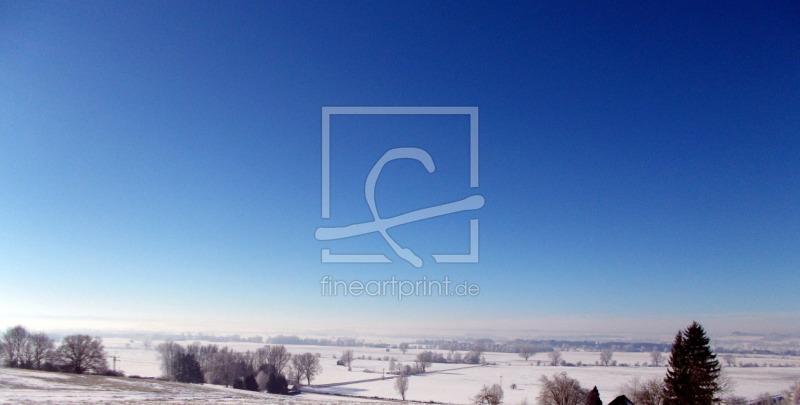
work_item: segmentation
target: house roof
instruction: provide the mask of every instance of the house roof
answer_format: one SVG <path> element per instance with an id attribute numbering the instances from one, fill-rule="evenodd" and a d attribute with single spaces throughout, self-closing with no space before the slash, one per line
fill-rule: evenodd
<path id="1" fill-rule="evenodd" d="M 620 395 L 610 402 L 608 405 L 634 405 L 634 403 L 628 399 L 625 395 Z"/>

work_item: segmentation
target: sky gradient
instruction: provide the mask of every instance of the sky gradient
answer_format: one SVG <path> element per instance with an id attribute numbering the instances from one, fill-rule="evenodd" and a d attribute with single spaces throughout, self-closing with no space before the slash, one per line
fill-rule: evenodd
<path id="1" fill-rule="evenodd" d="M 86 2 L 71 3 L 1 2 L 0 11 L 0 327 L 20 323 L 36 328 L 138 328 L 261 333 L 302 333 L 340 331 L 467 334 L 479 331 L 669 334 L 697 319 L 713 334 L 747 331 L 800 333 L 800 42 L 800 6 L 794 2 L 552 4 L 428 2 Z M 338 249 L 359 249 L 391 255 L 394 264 L 321 264 L 319 250 L 329 245 L 314 238 L 316 228 L 371 220 L 362 189 L 368 170 L 385 151 L 398 145 L 427 149 L 438 166 L 429 174 L 417 162 L 392 162 L 381 175 L 375 197 L 382 216 L 396 215 L 480 193 L 487 202 L 475 215 L 480 219 L 480 263 L 430 265 L 429 253 L 464 250 L 467 212 L 395 228 L 391 236 L 429 259 L 421 270 L 399 260 L 375 233 L 330 245 Z M 466 144 L 461 137 L 470 126 L 463 117 L 335 117 L 332 121 L 332 218 L 328 224 L 320 216 L 321 112 L 323 106 L 475 106 L 480 110 L 480 187 L 468 189 Z M 478 297 L 322 297 L 319 282 L 324 275 L 346 280 L 443 278 L 479 284 Z"/>

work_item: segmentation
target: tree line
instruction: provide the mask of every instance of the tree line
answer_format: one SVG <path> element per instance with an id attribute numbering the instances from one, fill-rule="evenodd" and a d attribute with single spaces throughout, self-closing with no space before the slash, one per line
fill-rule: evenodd
<path id="1" fill-rule="evenodd" d="M 665 352 L 671 350 L 671 345 L 666 343 L 650 343 L 642 342 L 638 343 L 614 342 L 569 341 L 557 340 L 541 340 L 521 339 L 505 342 L 497 342 L 491 339 L 483 338 L 468 342 L 452 340 L 432 339 L 418 340 L 411 343 L 418 348 L 426 348 L 440 350 L 448 350 L 467 351 L 474 347 L 479 346 L 485 352 L 508 353 L 518 353 L 525 348 L 540 353 L 556 351 L 598 351 L 609 350 L 619 352 L 651 352 L 656 351 Z"/>
<path id="2" fill-rule="evenodd" d="M 196 342 L 185 347 L 172 341 L 159 344 L 156 348 L 161 362 L 161 368 L 164 378 L 177 382 L 194 383 L 208 383 L 229 386 L 235 388 L 279 394 L 289 394 L 289 385 L 299 386 L 303 379 L 308 385 L 323 370 L 318 356 L 309 352 L 293 355 L 282 345 L 265 346 L 252 351 L 239 352 L 225 347 L 220 348 L 215 344 L 203 344 Z"/>
<path id="3" fill-rule="evenodd" d="M 610 403 L 612 404 L 639 405 L 708 405 L 724 403 L 730 405 L 745 405 L 749 403 L 745 398 L 731 395 L 731 382 L 721 374 L 721 365 L 709 345 L 709 339 L 700 323 L 694 322 L 689 326 L 678 332 L 671 347 L 666 377 L 646 380 L 635 379 L 621 387 L 622 394 Z M 585 388 L 576 380 L 568 376 L 565 371 L 549 377 L 542 374 L 540 381 L 541 387 L 537 401 L 537 405 L 602 405 L 596 385 L 592 390 Z M 763 404 L 800 404 L 800 380 L 791 389 L 778 396 L 765 395 L 754 403 Z M 501 403 L 503 395 L 502 388 L 496 385 L 490 387 L 486 386 L 472 399 L 475 405 L 495 405 Z M 600 364 L 611 365 L 613 352 L 606 350 L 601 353 Z M 553 362 L 557 363 L 557 356 L 553 356 Z M 653 358 L 656 363 L 661 359 Z"/>
<path id="4" fill-rule="evenodd" d="M 25 327 L 18 325 L 7 330 L 0 341 L 0 359 L 5 367 L 66 372 L 80 374 L 89 373 L 111 375 L 120 374 L 109 369 L 103 344 L 101 338 L 80 334 L 70 335 L 63 338 L 58 348 L 53 339 L 43 333 L 30 333 Z"/>
<path id="5" fill-rule="evenodd" d="M 643 381 L 636 379 L 622 387 L 623 394 L 613 403 L 645 405 L 712 405 L 720 402 L 719 395 L 726 389 L 721 378 L 721 365 L 710 348 L 709 341 L 702 326 L 695 322 L 684 330 L 679 331 L 672 346 L 671 353 L 668 363 L 669 367 L 664 379 L 654 379 Z M 543 375 L 540 380 L 542 386 L 538 400 L 538 405 L 602 405 L 596 386 L 591 391 L 581 387 L 579 382 L 571 378 L 565 373 L 554 374 L 551 379 Z M 604 350 L 601 354 L 601 364 L 610 365 L 612 352 Z"/>

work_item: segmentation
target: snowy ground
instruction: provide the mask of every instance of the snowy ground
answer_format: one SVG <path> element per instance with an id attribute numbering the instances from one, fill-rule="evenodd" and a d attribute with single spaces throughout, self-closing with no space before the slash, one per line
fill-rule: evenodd
<path id="1" fill-rule="evenodd" d="M 513 354 L 485 353 L 486 360 L 496 365 L 467 368 L 450 364 L 435 364 L 429 369 L 432 373 L 411 377 L 407 397 L 412 400 L 464 404 L 485 384 L 502 383 L 505 393 L 505 403 L 516 404 L 526 399 L 530 403 L 534 403 L 540 388 L 539 378 L 543 375 L 551 376 L 555 373 L 564 372 L 588 388 L 597 386 L 606 404 L 620 393 L 620 386 L 636 378 L 664 378 L 666 367 L 635 367 L 635 363 L 650 362 L 649 353 L 614 353 L 614 359 L 619 363 L 628 363 L 629 367 L 602 367 L 593 365 L 599 358 L 599 352 L 562 352 L 563 360 L 572 363 L 592 364 L 587 367 L 547 367 L 547 353 L 539 353 L 527 361 Z M 411 364 L 419 350 L 411 350 L 405 355 L 395 349 L 353 348 L 356 357 L 352 371 L 334 364 L 345 348 L 325 346 L 286 346 L 291 353 L 320 353 L 323 373 L 312 382 L 314 386 L 370 379 L 379 379 L 375 381 L 315 388 L 320 392 L 369 397 L 398 398 L 390 375 L 384 380 L 380 380 L 389 363 L 382 358 L 389 356 L 404 364 Z M 764 392 L 777 393 L 787 388 L 800 377 L 800 357 L 746 356 L 739 355 L 736 362 L 759 364 L 754 368 L 724 367 L 724 371 L 734 383 L 734 394 L 752 398 Z M 158 358 L 154 349 L 144 349 L 142 341 L 117 338 L 104 339 L 107 352 L 118 357 L 117 367 L 125 371 L 126 375 L 156 376 L 160 374 Z M 181 395 L 211 395 L 211 402 L 245 403 L 247 393 L 208 388 L 201 392 L 181 393 L 185 386 L 179 385 L 151 395 L 136 394 L 136 399 L 176 402 L 195 400 Z M 49 383 L 48 390 L 58 389 L 50 394 L 40 393 L 45 399 L 80 398 L 73 388 L 59 389 L 55 381 Z M 350 403 L 354 401 L 323 395 L 304 394 L 291 401 L 335 401 L 331 403 Z M 264 345 L 252 343 L 216 343 L 221 347 L 226 345 L 236 350 L 253 350 Z M 0 374 L 0 398 L 7 399 L 9 390 L 5 387 L 7 374 Z M 126 391 L 122 389 L 119 399 L 125 400 Z M 137 380 L 125 380 L 125 384 L 134 384 Z M 510 389 L 510 384 L 517 384 L 517 389 Z M 153 347 L 161 342 L 153 341 Z M 178 342 L 184 345 L 192 342 Z M 237 395 L 230 398 L 225 395 Z M 35 384 L 35 379 L 28 382 Z"/>
<path id="2" fill-rule="evenodd" d="M 147 404 L 151 403 L 172 404 L 212 404 L 235 405 L 264 404 L 295 405 L 343 405 L 355 401 L 348 399 L 329 396 L 311 395 L 303 395 L 296 397 L 287 397 L 225 388 L 217 386 L 173 383 L 160 381 L 98 376 L 74 375 L 15 369 L 0 368 L 0 404 L 64 404 L 88 402 L 94 404 Z M 377 404 L 381 402 L 372 401 L 360 403 L 364 405 Z"/>
<path id="3" fill-rule="evenodd" d="M 601 394 L 601 398 L 606 404 L 620 394 L 619 386 L 637 377 L 643 379 L 664 377 L 667 368 L 635 367 L 544 367 L 517 365 L 511 364 L 448 371 L 440 373 L 420 375 L 411 377 L 407 397 L 412 400 L 424 401 L 429 400 L 442 402 L 467 403 L 483 384 L 503 383 L 505 403 L 516 404 L 526 400 L 530 403 L 534 403 L 541 387 L 539 379 L 543 374 L 549 376 L 555 373 L 566 372 L 569 376 L 578 380 L 585 387 L 597 386 Z M 800 369 L 772 368 L 760 369 L 733 369 L 729 373 L 735 382 L 734 390 L 737 394 L 752 398 L 763 392 L 778 393 L 792 385 L 793 381 L 800 378 Z M 327 388 L 326 391 L 354 395 L 373 396 L 397 398 L 397 394 L 393 390 L 392 381 L 378 381 Z M 510 384 L 517 384 L 517 389 L 510 389 Z"/>

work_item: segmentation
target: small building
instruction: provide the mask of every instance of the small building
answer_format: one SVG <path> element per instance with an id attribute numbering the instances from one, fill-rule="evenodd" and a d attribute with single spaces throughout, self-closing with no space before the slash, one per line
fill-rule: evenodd
<path id="1" fill-rule="evenodd" d="M 620 395 L 610 402 L 608 405 L 636 405 L 631 401 L 624 395 Z"/>

